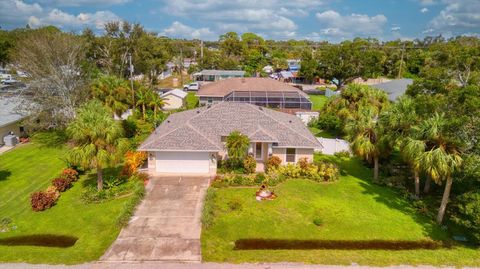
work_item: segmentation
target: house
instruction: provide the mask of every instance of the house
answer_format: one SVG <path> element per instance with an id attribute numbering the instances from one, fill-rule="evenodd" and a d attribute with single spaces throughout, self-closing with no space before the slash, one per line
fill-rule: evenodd
<path id="1" fill-rule="evenodd" d="M 409 85 L 413 83 L 413 79 L 407 79 L 403 78 L 405 79 L 398 79 L 378 84 L 372 85 L 372 87 L 385 91 L 388 95 L 389 100 L 393 102 L 397 100 L 397 98 L 405 94 L 406 91 Z"/>
<path id="2" fill-rule="evenodd" d="M 219 81 L 224 79 L 233 78 L 244 77 L 245 75 L 245 71 L 237 70 L 203 70 L 201 71 L 193 74 L 194 80 L 197 81 L 203 81 L 210 82 Z"/>
<path id="3" fill-rule="evenodd" d="M 271 156 L 278 156 L 284 163 L 296 163 L 300 158 L 305 157 L 312 162 L 314 149 L 321 148 L 321 144 L 317 140 L 305 126 L 300 119 L 293 115 L 245 103 L 223 102 L 217 104 L 177 113 L 170 115 L 140 146 L 137 150 L 148 152 L 148 167 L 150 171 L 160 173 L 172 173 L 179 174 L 197 173 L 215 175 L 218 161 L 226 158 L 227 152 L 225 145 L 226 138 L 232 131 L 238 131 L 248 136 L 251 142 L 248 151 L 257 161 L 257 169 L 261 170 L 265 161 Z"/>
<path id="4" fill-rule="evenodd" d="M 242 102 L 272 108 L 286 109 L 311 110 L 312 104 L 307 94 L 297 88 L 282 82 L 268 78 L 263 78 L 250 77 L 246 78 L 232 78 L 204 85 L 200 88 L 197 94 L 200 105 L 206 105 L 213 104 L 224 101 L 231 102 Z"/>
<path id="5" fill-rule="evenodd" d="M 20 114 L 15 111 L 16 106 L 19 104 L 19 100 L 15 98 L 5 98 L 1 97 L 0 100 L 0 145 L 3 145 L 3 138 L 11 132 L 15 135 L 20 136 L 25 130 L 23 126 L 20 123 L 26 116 Z"/>
<path id="6" fill-rule="evenodd" d="M 187 94 L 186 92 L 179 89 L 173 89 L 161 95 L 162 99 L 164 99 L 165 103 L 165 105 L 161 108 L 164 110 L 172 110 L 181 108 L 185 106 L 186 98 Z"/>

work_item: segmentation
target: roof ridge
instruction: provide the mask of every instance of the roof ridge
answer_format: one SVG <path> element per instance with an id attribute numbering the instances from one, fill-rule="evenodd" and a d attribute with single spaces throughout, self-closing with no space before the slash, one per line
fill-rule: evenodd
<path id="1" fill-rule="evenodd" d="M 218 147 L 217 144 L 212 141 L 203 134 L 190 124 L 190 120 L 192 120 L 191 119 L 187 120 L 185 124 L 190 128 L 200 135 L 201 136 L 207 141 L 217 148 L 219 150 L 220 150 L 222 149 Z"/>
<path id="2" fill-rule="evenodd" d="M 298 133 L 296 130 L 285 124 L 276 119 L 270 115 L 267 114 L 264 109 L 263 109 L 259 111 L 273 120 L 282 125 L 293 131 L 295 133 L 310 141 L 311 142 L 313 142 L 310 138 L 307 137 L 302 134 Z M 282 112 L 280 112 L 272 110 L 270 111 L 281 113 L 283 113 L 293 117 L 296 117 L 289 114 Z M 314 142 L 315 143 L 318 143 L 318 140 Z M 250 104 L 248 104 L 252 106 L 254 105 Z"/>
<path id="3" fill-rule="evenodd" d="M 258 128 L 251 134 L 250 135 L 250 136 L 254 136 L 256 134 L 261 131 L 267 135 L 271 138 L 279 139 L 275 137 L 261 126 L 260 124 L 257 124 Z"/>

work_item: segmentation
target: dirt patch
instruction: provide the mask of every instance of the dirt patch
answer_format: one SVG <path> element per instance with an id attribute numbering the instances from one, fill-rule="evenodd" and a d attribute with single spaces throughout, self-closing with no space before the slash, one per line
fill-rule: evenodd
<path id="1" fill-rule="evenodd" d="M 60 235 L 44 234 L 38 234 L 36 235 L 18 236 L 3 238 L 0 239 L 0 245 L 13 246 L 34 246 L 53 247 L 66 248 L 70 247 L 74 245 L 78 239 L 77 237 Z"/>
<path id="2" fill-rule="evenodd" d="M 320 240 L 293 240 L 271 239 L 240 239 L 235 241 L 235 245 L 234 250 L 258 250 L 265 249 L 282 250 L 289 249 L 296 250 L 328 249 L 351 250 L 366 250 L 370 249 L 385 250 L 402 250 L 425 249 L 438 249 L 448 247 L 444 242 L 428 240 L 411 241 L 379 240 Z"/>

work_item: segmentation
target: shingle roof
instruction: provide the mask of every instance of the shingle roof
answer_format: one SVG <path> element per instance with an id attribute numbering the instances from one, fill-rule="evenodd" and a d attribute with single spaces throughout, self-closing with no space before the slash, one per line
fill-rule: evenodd
<path id="1" fill-rule="evenodd" d="M 0 127 L 16 122 L 24 118 L 25 116 L 18 113 L 15 110 L 16 106 L 21 102 L 16 98 L 0 98 Z"/>
<path id="2" fill-rule="evenodd" d="M 210 151 L 215 152 L 223 149 L 222 136 L 227 136 L 234 131 L 238 131 L 248 136 L 252 141 L 277 142 L 279 147 L 313 148 L 322 147 L 319 143 L 298 117 L 292 115 L 244 103 L 222 102 L 208 107 L 203 107 L 173 114 L 166 119 L 140 146 L 138 150 L 181 151 Z"/>
<path id="3" fill-rule="evenodd" d="M 413 83 L 413 79 L 396 79 L 398 80 L 393 80 L 391 81 L 373 85 L 371 86 L 380 89 L 386 92 L 390 101 L 394 101 L 399 97 L 405 93 L 409 85 Z"/>
<path id="4" fill-rule="evenodd" d="M 208 96 L 223 97 L 227 95 L 233 91 L 261 91 L 276 92 L 297 92 L 306 97 L 309 97 L 304 92 L 288 84 L 269 78 L 263 78 L 252 77 L 248 78 L 231 78 L 222 80 L 204 85 L 201 86 L 197 94 L 199 96 Z"/>
<path id="5" fill-rule="evenodd" d="M 161 97 L 164 97 L 168 95 L 174 95 L 182 99 L 186 97 L 187 95 L 187 93 L 186 92 L 179 89 L 174 89 L 172 90 L 171 90 L 162 94 Z"/>

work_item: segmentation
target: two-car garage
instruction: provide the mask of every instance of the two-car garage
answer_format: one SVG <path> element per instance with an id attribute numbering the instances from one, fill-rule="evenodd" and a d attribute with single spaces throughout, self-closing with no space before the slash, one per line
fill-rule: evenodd
<path id="1" fill-rule="evenodd" d="M 213 153 L 205 152 L 181 151 L 161 151 L 155 153 L 155 171 L 158 173 L 187 174 L 204 174 L 211 173 L 212 169 L 216 168 L 216 160 L 212 154 Z"/>

